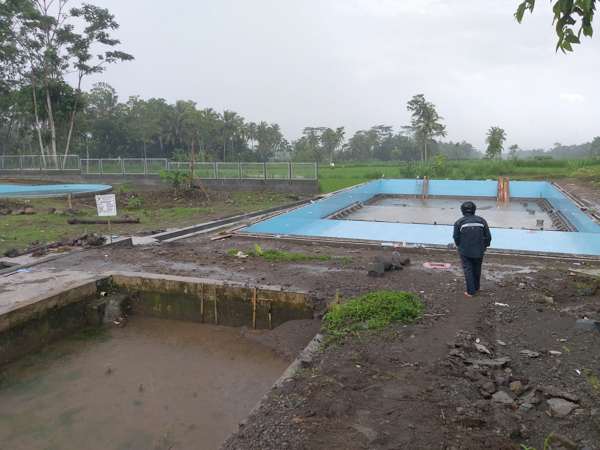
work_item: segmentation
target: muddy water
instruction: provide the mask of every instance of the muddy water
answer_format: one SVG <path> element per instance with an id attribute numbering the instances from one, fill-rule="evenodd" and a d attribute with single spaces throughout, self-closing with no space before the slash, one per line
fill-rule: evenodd
<path id="1" fill-rule="evenodd" d="M 115 328 L 103 333 L 84 333 L 52 345 L 45 351 L 28 357 L 4 369 L 0 374 L 0 449 L 23 450 L 144 450 L 215 449 L 228 436 L 289 364 L 271 350 L 246 338 L 237 329 L 155 319 L 135 318 L 125 328 Z"/>

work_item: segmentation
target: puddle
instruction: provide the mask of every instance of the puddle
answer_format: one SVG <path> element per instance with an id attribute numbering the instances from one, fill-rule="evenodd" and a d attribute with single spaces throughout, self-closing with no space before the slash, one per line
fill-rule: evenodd
<path id="1" fill-rule="evenodd" d="M 0 440 L 3 448 L 14 450 L 84 449 L 97 450 L 139 450 L 215 448 L 232 432 L 285 369 L 289 363 L 255 340 L 244 337 L 240 329 L 143 317 L 133 317 L 125 327 L 87 334 L 80 333 L 56 342 L 40 352 L 27 356 L 4 368 L 1 374 L 0 395 Z"/>
<path id="2" fill-rule="evenodd" d="M 485 280 L 494 281 L 498 282 L 509 276 L 529 274 L 538 272 L 532 268 L 531 267 L 512 265 L 491 266 L 493 270 L 489 267 L 486 267 L 485 262 L 484 263 L 482 274 Z"/>

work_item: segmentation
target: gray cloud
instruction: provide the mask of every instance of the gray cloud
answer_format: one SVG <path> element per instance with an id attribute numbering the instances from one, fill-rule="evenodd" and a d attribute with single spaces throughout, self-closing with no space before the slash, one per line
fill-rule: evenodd
<path id="1" fill-rule="evenodd" d="M 415 93 L 424 93 L 446 119 L 450 140 L 466 139 L 482 149 L 487 128 L 493 124 L 506 128 L 509 144 L 517 143 L 523 147 L 551 146 L 553 142 L 580 143 L 600 134 L 600 86 L 597 81 L 600 71 L 600 38 L 585 41 L 571 56 L 554 53 L 554 38 L 548 4 L 541 2 L 536 13 L 519 26 L 512 17 L 517 0 L 211 0 L 170 0 L 96 0 L 99 5 L 111 9 L 121 26 L 119 33 L 125 49 L 135 55 L 136 61 L 109 68 L 100 78 L 115 86 L 122 98 L 133 95 L 195 100 L 200 106 L 235 110 L 251 120 L 277 121 L 289 138 L 297 137 L 305 125 L 346 126 L 350 132 L 384 122 L 397 128 L 409 122 L 405 104 Z"/>

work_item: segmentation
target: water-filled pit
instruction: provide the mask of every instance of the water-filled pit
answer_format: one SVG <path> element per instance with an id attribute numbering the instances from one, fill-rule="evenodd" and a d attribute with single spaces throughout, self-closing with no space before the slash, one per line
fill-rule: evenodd
<path id="1" fill-rule="evenodd" d="M 198 279 L 127 276 L 116 276 L 79 286 L 31 305 L 8 312 L 0 318 L 0 446 L 16 450 L 59 449 L 71 448 L 148 450 L 157 449 L 216 448 L 233 431 L 292 362 L 272 343 L 283 335 L 279 331 L 296 319 L 302 320 L 291 347 L 306 346 L 316 331 L 310 304 L 303 293 L 290 293 L 275 289 L 226 285 Z"/>

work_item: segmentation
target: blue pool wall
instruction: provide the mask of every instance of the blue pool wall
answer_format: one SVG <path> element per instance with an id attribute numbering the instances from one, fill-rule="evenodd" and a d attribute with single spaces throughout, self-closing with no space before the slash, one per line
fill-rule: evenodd
<path id="1" fill-rule="evenodd" d="M 64 196 L 69 194 L 78 195 L 76 194 L 98 193 L 107 192 L 111 190 L 113 186 L 100 184 L 66 184 L 44 185 L 1 184 L 0 185 L 0 198 L 5 197 L 17 198 L 20 197 L 45 197 Z"/>
<path id="2" fill-rule="evenodd" d="M 411 179 L 387 180 L 382 179 L 356 186 L 293 211 L 253 225 L 245 229 L 245 232 L 262 234 L 336 238 L 396 242 L 430 245 L 448 245 L 452 240 L 452 226 L 337 220 L 324 218 L 356 202 L 364 202 L 378 194 L 420 195 L 422 187 L 422 181 Z M 590 218 L 550 183 L 533 181 L 512 181 L 510 185 L 510 197 L 527 198 L 544 198 L 555 208 L 561 211 L 570 222 L 577 228 L 578 232 L 567 232 L 493 228 L 492 248 L 506 250 L 588 255 L 600 256 L 600 226 Z M 430 180 L 429 195 L 460 197 L 496 197 L 498 183 L 493 180 Z"/>

